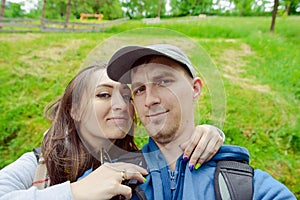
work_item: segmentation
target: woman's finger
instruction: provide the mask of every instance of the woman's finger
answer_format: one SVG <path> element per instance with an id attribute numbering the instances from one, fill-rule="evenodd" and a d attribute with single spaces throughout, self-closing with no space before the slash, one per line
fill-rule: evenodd
<path id="1" fill-rule="evenodd" d="M 127 169 L 129 170 L 125 170 L 124 173 L 124 174 L 123 178 L 127 180 L 134 179 L 142 183 L 144 182 L 144 178 L 142 174 L 139 172 L 135 170 Z"/>
<path id="2" fill-rule="evenodd" d="M 144 182 L 144 178 L 143 175 L 147 175 L 148 174 L 147 170 L 143 168 L 133 164 L 129 163 L 118 162 L 116 163 L 105 163 L 103 166 L 107 167 L 115 171 L 119 178 L 120 182 L 121 182 L 124 180 L 135 179 L 142 183 Z"/>
<path id="3" fill-rule="evenodd" d="M 201 139 L 198 146 L 195 149 L 191 158 L 191 162 L 194 164 L 199 163 L 200 165 L 205 162 L 211 159 L 219 149 L 223 143 L 223 138 L 215 131 L 209 131 L 207 135 L 206 133 Z"/>
<path id="4" fill-rule="evenodd" d="M 115 194 L 121 195 L 125 197 L 125 199 L 130 199 L 132 195 L 132 189 L 128 186 L 121 184 L 120 183 L 119 187 L 117 187 L 115 192 L 117 193 Z"/>
<path id="5" fill-rule="evenodd" d="M 204 137 L 203 136 L 204 131 L 205 133 L 205 127 L 201 126 L 197 126 L 193 135 L 189 141 L 188 139 L 188 142 L 184 150 L 183 159 L 191 158 L 191 156 L 194 151 L 194 150 L 197 146 L 198 145 L 199 147 L 199 142 L 200 138 Z"/>
<path id="6" fill-rule="evenodd" d="M 208 160 L 212 158 L 221 146 L 223 143 L 223 139 L 218 130 L 216 127 L 208 125 L 200 125 L 202 126 L 197 126 L 194 134 L 193 141 L 191 141 L 191 145 L 187 147 L 187 148 L 184 154 L 186 155 L 192 151 L 190 156 L 190 161 L 189 166 L 193 166 L 197 169 L 199 168 L 201 164 Z M 191 150 L 191 148 L 195 149 Z"/>
<path id="7" fill-rule="evenodd" d="M 220 140 L 219 138 L 215 144 L 211 143 L 208 144 L 207 149 L 214 149 L 211 152 L 205 151 L 203 155 L 202 155 L 200 159 L 202 159 L 202 163 L 211 159 L 216 153 L 222 145 L 223 143 L 223 138 L 220 138 Z M 205 154 L 206 153 L 208 154 Z"/>

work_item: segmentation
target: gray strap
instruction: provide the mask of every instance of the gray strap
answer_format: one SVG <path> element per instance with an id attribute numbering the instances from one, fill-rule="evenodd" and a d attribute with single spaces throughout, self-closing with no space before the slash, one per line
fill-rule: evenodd
<path id="1" fill-rule="evenodd" d="M 254 171 L 252 167 L 245 163 L 240 162 L 236 161 L 219 161 L 216 168 L 215 177 L 215 192 L 217 200 L 237 200 L 241 199 L 246 200 L 252 200 L 253 194 L 253 177 Z"/>

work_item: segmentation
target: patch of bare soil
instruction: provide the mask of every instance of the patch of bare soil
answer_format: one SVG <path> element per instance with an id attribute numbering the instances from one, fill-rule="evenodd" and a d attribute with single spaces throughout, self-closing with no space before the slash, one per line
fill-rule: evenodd
<path id="1" fill-rule="evenodd" d="M 45 68 L 50 65 L 48 64 L 51 63 L 56 63 L 61 61 L 66 55 L 69 51 L 78 49 L 81 45 L 81 44 L 85 42 L 84 40 L 79 40 L 73 39 L 75 40 L 69 40 L 64 43 L 56 44 L 50 47 L 47 47 L 41 50 L 33 51 L 29 52 L 28 54 L 24 55 L 19 58 L 27 67 L 24 67 L 18 68 L 18 74 L 22 75 L 23 74 L 40 74 L 40 75 L 45 73 Z"/>
<path id="2" fill-rule="evenodd" d="M 225 49 L 222 54 L 218 59 L 221 67 L 222 70 L 223 68 L 223 76 L 228 79 L 233 83 L 240 86 L 240 87 L 255 90 L 260 92 L 269 93 L 270 89 L 268 85 L 264 85 L 258 84 L 254 77 L 250 77 L 246 78 L 241 76 L 245 73 L 245 71 L 244 67 L 246 66 L 247 62 L 244 58 L 254 53 L 251 49 L 247 44 L 241 44 L 239 49 Z"/>

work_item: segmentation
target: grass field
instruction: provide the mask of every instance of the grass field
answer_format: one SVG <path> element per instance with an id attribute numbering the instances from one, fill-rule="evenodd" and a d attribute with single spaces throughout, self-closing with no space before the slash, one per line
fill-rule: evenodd
<path id="1" fill-rule="evenodd" d="M 176 18 L 163 20 L 158 24 L 145 25 L 140 21 L 129 21 L 121 25 L 111 28 L 103 33 L 0 33 L 0 132 L 0 168 L 12 162 L 25 152 L 39 146 L 44 131 L 50 126 L 43 116 L 43 110 L 46 105 L 60 95 L 70 79 L 76 74 L 89 55 L 90 51 L 109 38 L 125 31 L 141 28 L 153 27 L 176 31 L 187 36 L 195 43 L 202 46 L 212 59 L 221 78 L 225 99 L 225 113 L 222 128 L 226 135 L 226 143 L 239 145 L 247 147 L 251 155 L 251 165 L 264 170 L 283 183 L 300 198 L 300 103 L 300 17 L 278 18 L 274 34 L 269 34 L 271 17 L 246 17 L 242 18 L 228 17 L 208 17 L 203 19 Z M 197 123 L 216 123 L 213 118 L 210 87 L 206 84 L 196 112 L 201 114 L 197 116 Z M 112 49 L 124 42 L 111 40 L 110 44 Z M 149 32 L 147 36 L 133 37 L 138 40 L 142 40 L 146 37 L 157 37 Z M 109 55 L 110 47 L 108 46 L 100 53 Z M 145 142 L 144 138 L 138 137 L 137 142 L 140 146 Z M 172 40 L 172 36 L 166 36 L 165 41 Z M 188 49 L 189 45 L 181 44 L 183 49 Z M 142 134 L 139 129 L 137 134 Z"/>

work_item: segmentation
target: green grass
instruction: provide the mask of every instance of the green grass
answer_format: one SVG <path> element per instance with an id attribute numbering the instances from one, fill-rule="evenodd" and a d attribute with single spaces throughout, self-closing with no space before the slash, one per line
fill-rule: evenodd
<path id="1" fill-rule="evenodd" d="M 49 123 L 43 118 L 43 110 L 46 105 L 60 95 L 68 82 L 78 71 L 90 51 L 103 41 L 118 33 L 139 28 L 153 27 L 164 28 L 185 34 L 198 44 L 202 46 L 214 61 L 216 68 L 221 75 L 226 97 L 226 115 L 222 128 L 226 135 L 226 143 L 239 145 L 247 147 L 251 155 L 251 165 L 264 170 L 283 183 L 300 198 L 300 153 L 300 108 L 299 104 L 300 96 L 300 28 L 299 17 L 278 18 L 274 34 L 269 34 L 271 17 L 246 17 L 242 18 L 228 17 L 210 17 L 193 21 L 186 18 L 167 19 L 158 24 L 147 25 L 138 20 L 130 21 L 123 24 L 109 29 L 103 33 L 0 33 L 0 133 L 0 168 L 12 162 L 25 152 L 39 145 L 44 131 L 49 127 Z M 196 113 L 198 123 L 215 123 L 212 112 L 211 92 L 209 86 L 205 83 Z M 146 35 L 135 35 L 126 37 L 132 37 L 137 40 L 143 40 Z M 137 142 L 141 147 L 146 137 L 138 137 Z M 109 47 L 98 53 L 103 56 L 110 51 Z M 143 130 L 138 130 L 137 135 L 144 135 Z M 168 35 L 164 36 L 166 41 L 172 37 Z M 114 40 L 110 48 L 115 48 Z"/>

